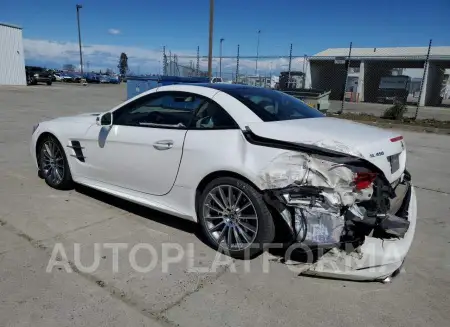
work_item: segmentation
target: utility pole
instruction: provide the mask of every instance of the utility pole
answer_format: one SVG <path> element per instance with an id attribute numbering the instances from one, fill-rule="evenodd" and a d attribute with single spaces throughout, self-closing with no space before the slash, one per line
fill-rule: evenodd
<path id="1" fill-rule="evenodd" d="M 238 83 L 239 73 L 239 47 L 240 47 L 238 43 L 237 50 L 237 59 L 236 70 L 236 74 L 235 78 L 236 78 L 235 82 L 236 84 Z"/>
<path id="2" fill-rule="evenodd" d="M 79 11 L 82 7 L 82 5 L 78 4 L 76 5 L 77 15 L 78 33 L 79 44 L 79 48 L 80 62 L 81 79 L 83 79 L 83 67 L 82 52 L 81 35 L 80 28 L 80 24 Z"/>
<path id="3" fill-rule="evenodd" d="M 288 66 L 288 88 L 291 87 L 291 71 L 292 55 L 292 42 L 290 45 L 289 65 Z"/>
<path id="4" fill-rule="evenodd" d="M 197 56 L 196 60 L 197 58 L 196 67 L 196 76 L 199 76 L 200 68 L 200 54 L 199 45 L 197 48 Z"/>
<path id="5" fill-rule="evenodd" d="M 210 6 L 209 25 L 209 42 L 208 61 L 208 76 L 210 80 L 212 77 L 212 63 L 213 43 L 213 36 L 214 16 L 214 0 L 210 0 Z"/>
<path id="6" fill-rule="evenodd" d="M 222 46 L 224 39 L 225 38 L 221 38 L 220 41 L 220 50 L 219 67 L 219 72 L 221 79 L 222 77 Z"/>
<path id="7" fill-rule="evenodd" d="M 258 30 L 257 42 L 256 57 L 256 61 L 255 74 L 257 77 L 258 73 L 258 64 L 259 50 L 260 36 L 261 30 Z"/>

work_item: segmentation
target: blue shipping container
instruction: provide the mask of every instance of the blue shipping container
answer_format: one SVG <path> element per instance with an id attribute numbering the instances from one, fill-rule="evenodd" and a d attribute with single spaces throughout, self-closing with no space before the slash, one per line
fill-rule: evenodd
<path id="1" fill-rule="evenodd" d="M 149 90 L 160 86 L 176 84 L 204 83 L 209 83 L 209 79 L 206 77 L 188 77 L 166 76 L 127 76 L 127 100 L 137 95 Z"/>

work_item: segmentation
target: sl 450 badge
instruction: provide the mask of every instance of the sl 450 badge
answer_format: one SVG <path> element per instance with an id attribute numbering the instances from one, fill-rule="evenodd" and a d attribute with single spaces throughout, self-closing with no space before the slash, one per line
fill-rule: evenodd
<path id="1" fill-rule="evenodd" d="M 384 152 L 382 151 L 379 152 L 370 154 L 371 159 L 372 158 L 384 155 Z"/>

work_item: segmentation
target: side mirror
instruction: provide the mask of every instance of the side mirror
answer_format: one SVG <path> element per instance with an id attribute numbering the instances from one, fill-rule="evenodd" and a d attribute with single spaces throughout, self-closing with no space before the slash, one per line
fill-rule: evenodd
<path id="1" fill-rule="evenodd" d="M 97 117 L 96 121 L 97 125 L 102 126 L 111 126 L 113 123 L 113 116 L 111 112 L 107 112 L 102 115 Z"/>

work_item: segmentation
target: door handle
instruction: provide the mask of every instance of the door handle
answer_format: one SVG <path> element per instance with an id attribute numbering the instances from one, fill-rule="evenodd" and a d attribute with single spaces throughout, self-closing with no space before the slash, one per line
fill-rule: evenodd
<path id="1" fill-rule="evenodd" d="M 153 147 L 158 150 L 167 150 L 172 148 L 173 146 L 173 141 L 171 140 L 160 140 L 162 141 L 158 141 L 153 144 Z"/>

